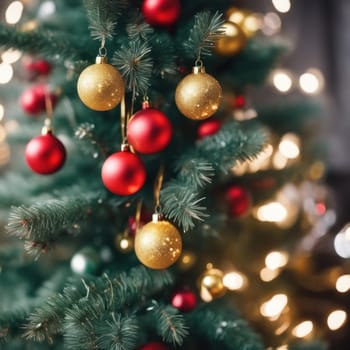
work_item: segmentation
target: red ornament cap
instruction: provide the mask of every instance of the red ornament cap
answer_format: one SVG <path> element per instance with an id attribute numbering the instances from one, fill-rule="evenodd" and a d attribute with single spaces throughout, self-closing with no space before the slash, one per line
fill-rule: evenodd
<path id="1" fill-rule="evenodd" d="M 134 194 L 140 190 L 144 184 L 146 179 L 146 170 L 142 161 L 139 156 L 131 152 L 122 146 L 122 151 L 113 154 L 107 158 L 102 167 L 101 172 L 102 181 L 107 189 L 113 193 L 118 195 L 125 196 Z"/>
<path id="2" fill-rule="evenodd" d="M 175 24 L 178 19 L 180 15 L 180 0 L 144 0 L 141 9 L 143 15 L 146 22 L 151 25 L 156 26 L 170 27 Z"/>
<path id="3" fill-rule="evenodd" d="M 150 342 L 140 347 L 139 350 L 169 350 L 167 346 L 164 343 L 160 342 Z"/>
<path id="4" fill-rule="evenodd" d="M 149 107 L 149 101 L 143 101 L 142 110 L 135 113 L 129 121 L 127 129 L 127 137 L 128 141 L 135 151 L 145 154 L 153 154 L 161 151 L 169 145 L 172 137 L 172 126 L 167 116 L 157 109 Z"/>
<path id="5" fill-rule="evenodd" d="M 210 119 L 203 122 L 198 126 L 197 133 L 198 139 L 201 139 L 215 134 L 220 130 L 222 123 L 221 121 L 214 119 Z"/>
<path id="6" fill-rule="evenodd" d="M 54 173 L 61 169 L 65 162 L 66 158 L 66 151 L 64 146 L 61 141 L 57 138 L 50 132 L 46 134 L 38 136 L 32 139 L 27 145 L 25 151 L 25 158 L 28 165 L 33 171 L 39 174 L 46 175 Z"/>
<path id="7" fill-rule="evenodd" d="M 231 216 L 238 217 L 242 216 L 247 213 L 251 205 L 251 198 L 249 192 L 243 187 L 239 185 L 233 185 L 228 188 L 225 194 L 225 198 L 228 208 L 228 212 Z"/>
<path id="8" fill-rule="evenodd" d="M 178 309 L 183 312 L 189 312 L 193 310 L 196 307 L 197 303 L 197 298 L 194 292 L 193 292 L 189 290 L 184 290 L 178 292 L 173 295 L 171 302 L 173 307 L 177 308 Z"/>

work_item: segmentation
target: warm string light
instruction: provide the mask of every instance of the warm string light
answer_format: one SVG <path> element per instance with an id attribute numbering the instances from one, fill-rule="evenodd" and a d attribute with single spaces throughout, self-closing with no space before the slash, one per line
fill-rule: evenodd
<path id="1" fill-rule="evenodd" d="M 314 326 L 313 322 L 309 320 L 307 320 L 300 323 L 296 326 L 293 328 L 292 333 L 295 337 L 300 338 L 304 338 L 308 336 L 312 333 Z"/>
<path id="2" fill-rule="evenodd" d="M 285 13 L 289 12 L 291 8 L 291 4 L 290 0 L 272 0 L 272 3 L 275 8 L 278 12 Z"/>
<path id="3" fill-rule="evenodd" d="M 262 316 L 268 318 L 272 321 L 277 320 L 282 313 L 284 311 L 288 304 L 288 298 L 286 294 L 276 294 L 267 301 L 263 303 L 260 307 L 260 312 Z"/>
<path id="4" fill-rule="evenodd" d="M 349 291 L 350 289 L 350 274 L 346 274 L 339 277 L 338 278 L 336 282 L 336 290 L 340 293 L 345 293 Z"/>
<path id="5" fill-rule="evenodd" d="M 347 259 L 345 258 L 350 258 L 350 224 L 348 224 L 343 227 L 343 229 L 335 236 L 334 241 L 334 247 L 337 254 L 341 257 Z"/>
<path id="6" fill-rule="evenodd" d="M 22 54 L 22 52 L 18 50 L 14 49 L 8 49 L 1 54 L 1 58 L 3 62 L 8 64 L 12 64 L 16 62 L 21 58 Z"/>
<path id="7" fill-rule="evenodd" d="M 329 314 L 327 318 L 327 323 L 328 327 L 330 330 L 335 331 L 342 327 L 345 323 L 347 319 L 347 313 L 343 310 L 335 310 Z"/>
<path id="8" fill-rule="evenodd" d="M 278 14 L 273 12 L 268 12 L 263 18 L 263 24 L 261 29 L 264 34 L 270 36 L 271 36 L 278 33 L 281 29 L 282 23 L 281 19 Z"/>
<path id="9" fill-rule="evenodd" d="M 302 91 L 303 92 L 310 95 L 314 95 L 319 94 L 322 90 L 324 86 L 324 79 L 323 74 L 319 70 L 314 68 L 310 68 L 304 73 L 299 77 L 299 86 Z"/>
<path id="10" fill-rule="evenodd" d="M 244 289 L 247 286 L 248 282 L 247 277 L 240 272 L 235 271 L 231 271 L 226 273 L 223 278 L 223 283 L 224 285 L 228 290 L 235 291 Z"/>
<path id="11" fill-rule="evenodd" d="M 10 82 L 13 76 L 13 69 L 11 65 L 7 63 L 3 62 L 1 63 L 0 64 L 0 84 L 6 84 Z"/>
<path id="12" fill-rule="evenodd" d="M 284 93 L 289 93 L 291 90 L 294 84 L 293 79 L 294 81 L 293 76 L 291 72 L 287 70 L 283 69 L 275 69 L 271 74 L 271 78 L 270 78 L 273 85 L 279 92 Z"/>
<path id="13" fill-rule="evenodd" d="M 5 15 L 5 19 L 8 24 L 17 24 L 20 20 L 22 16 L 24 6 L 23 5 L 21 1 L 14 1 L 10 3 L 6 10 Z"/>

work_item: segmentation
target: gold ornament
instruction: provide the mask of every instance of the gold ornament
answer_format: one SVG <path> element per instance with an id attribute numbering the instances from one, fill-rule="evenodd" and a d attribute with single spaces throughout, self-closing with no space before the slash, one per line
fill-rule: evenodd
<path id="1" fill-rule="evenodd" d="M 232 56 L 240 52 L 245 47 L 246 41 L 246 36 L 242 30 L 237 24 L 230 22 L 226 22 L 222 27 L 224 35 L 217 40 L 215 50 L 217 53 L 223 56 Z"/>
<path id="2" fill-rule="evenodd" d="M 118 234 L 115 239 L 115 242 L 116 248 L 119 252 L 124 253 L 128 253 L 134 250 L 134 241 L 133 237 L 126 233 L 122 233 L 124 234 Z"/>
<path id="3" fill-rule="evenodd" d="M 226 291 L 226 287 L 224 286 L 223 279 L 223 273 L 220 269 L 210 268 L 204 272 L 204 273 L 200 278 L 200 293 L 201 297 L 205 302 L 209 302 L 216 298 L 218 298 L 224 295 Z"/>
<path id="4" fill-rule="evenodd" d="M 262 16 L 259 14 L 254 12 L 239 8 L 235 7 L 231 7 L 226 13 L 226 17 L 228 21 L 237 24 L 241 28 L 245 35 L 249 38 L 255 35 L 257 31 L 261 29 L 262 25 Z"/>
<path id="5" fill-rule="evenodd" d="M 175 101 L 178 108 L 182 114 L 191 119 L 198 120 L 203 120 L 208 118 L 214 114 L 218 109 L 222 99 L 222 90 L 218 81 L 213 77 L 205 72 L 205 68 L 202 66 L 195 66 L 192 73 L 183 78 L 177 86 L 175 94 Z"/>
<path id="6" fill-rule="evenodd" d="M 153 269 L 165 269 L 175 263 L 181 254 L 182 250 L 182 239 L 180 234 L 176 227 L 167 221 L 161 220 L 159 214 L 153 214 L 153 218 L 152 221 L 143 226 L 136 234 L 134 246 L 136 255 L 142 264 Z"/>
<path id="7" fill-rule="evenodd" d="M 98 56 L 96 59 L 96 64 L 90 65 L 81 72 L 77 84 L 78 94 L 82 102 L 88 107 L 94 110 L 103 111 L 111 110 L 119 104 L 124 94 L 124 82 L 119 72 L 111 65 L 107 63 L 106 57 Z"/>

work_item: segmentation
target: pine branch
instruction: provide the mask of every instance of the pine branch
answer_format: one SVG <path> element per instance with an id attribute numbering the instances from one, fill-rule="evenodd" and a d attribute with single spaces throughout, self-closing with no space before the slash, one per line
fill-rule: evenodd
<path id="1" fill-rule="evenodd" d="M 93 321 L 103 320 L 104 316 L 113 312 L 119 312 L 128 308 L 143 307 L 143 300 L 159 292 L 173 284 L 173 278 L 169 271 L 157 271 L 149 270 L 142 266 L 131 269 L 128 274 L 124 273 L 117 275 L 112 279 L 107 275 L 98 278 L 86 277 L 83 282 L 79 281 L 73 282 L 60 293 L 53 296 L 31 314 L 26 325 L 26 330 L 24 335 L 28 340 L 32 339 L 40 342 L 45 340 L 49 341 L 54 335 L 65 333 L 65 341 L 70 345 L 76 345 L 79 339 L 83 339 L 91 329 Z M 98 341 L 96 335 L 90 336 L 86 338 L 86 346 L 94 344 Z M 98 334 L 99 339 L 103 334 Z"/>
<path id="2" fill-rule="evenodd" d="M 81 196 L 67 197 L 60 199 L 52 199 L 40 201 L 28 207 L 23 206 L 13 207 L 10 213 L 7 228 L 7 232 L 11 235 L 24 239 L 36 242 L 43 242 L 52 240 L 60 229 L 63 229 L 71 225 L 84 219 L 88 214 L 90 207 L 98 200 L 99 196 L 94 193 L 89 195 Z"/>
<path id="3" fill-rule="evenodd" d="M 140 331 L 138 321 L 135 316 L 127 316 L 115 315 L 115 313 L 111 313 L 108 318 L 101 321 L 95 323 L 94 327 L 97 338 L 97 344 L 98 348 L 103 349 L 126 350 L 135 350 L 139 336 Z"/>
<path id="4" fill-rule="evenodd" d="M 162 305 L 156 304 L 149 311 L 153 319 L 152 322 L 156 327 L 157 334 L 162 338 L 164 342 L 171 343 L 180 347 L 183 343 L 184 339 L 188 334 L 188 328 L 185 323 L 183 316 L 178 311 L 178 310 L 169 305 Z"/>
<path id="5" fill-rule="evenodd" d="M 182 157 L 177 161 L 175 169 L 178 173 L 178 178 L 179 180 L 192 188 L 198 189 L 203 187 L 211 183 L 213 178 L 215 174 L 215 171 L 211 163 L 210 163 L 204 158 L 194 158 Z"/>
<path id="6" fill-rule="evenodd" d="M 14 48 L 33 54 L 37 54 L 52 60 L 59 60 L 61 64 L 63 60 L 68 60 L 75 61 L 85 53 L 84 46 L 84 42 L 80 41 L 80 46 L 73 45 L 73 37 L 69 37 L 66 33 L 54 33 L 50 31 L 44 31 L 39 28 L 38 30 L 28 31 L 23 32 L 12 27 L 0 24 L 0 46 L 7 49 Z"/>
<path id="7" fill-rule="evenodd" d="M 231 305 L 222 300 L 217 302 L 215 301 L 197 308 L 192 313 L 188 315 L 187 320 L 190 324 L 192 334 L 200 338 L 206 338 L 208 342 L 213 344 L 213 348 L 217 348 L 231 350 L 263 350 L 264 347 L 256 333 L 250 328 L 245 320 L 241 319 L 237 312 Z"/>
<path id="8" fill-rule="evenodd" d="M 131 18 L 130 23 L 127 24 L 126 29 L 130 41 L 148 41 L 150 37 L 154 32 L 154 30 L 150 25 L 145 22 L 144 21 L 143 16 L 139 14 L 141 13 L 136 13 L 136 15 Z"/>
<path id="9" fill-rule="evenodd" d="M 162 212 L 166 217 L 174 222 L 179 226 L 182 227 L 185 232 L 194 227 L 194 220 L 198 220 L 203 221 L 207 214 L 205 214 L 206 208 L 199 204 L 205 199 L 199 195 L 194 189 L 185 184 L 181 183 L 178 181 L 172 181 L 165 186 L 161 192 L 161 200 Z"/>
<path id="10" fill-rule="evenodd" d="M 252 124 L 244 130 L 239 123 L 231 122 L 230 123 L 226 123 L 224 128 L 214 135 L 206 138 L 197 144 L 195 152 L 196 152 L 198 156 L 204 157 L 206 156 L 208 161 L 212 163 L 216 171 L 220 171 L 226 173 L 234 165 L 236 161 L 243 161 L 252 159 L 261 151 L 265 141 L 265 136 L 262 130 L 258 127 Z"/>
<path id="11" fill-rule="evenodd" d="M 100 40 L 111 39 L 115 33 L 115 29 L 117 24 L 117 20 L 121 13 L 123 9 L 127 7 L 128 2 L 125 0 L 83 0 L 83 3 L 86 10 L 88 19 L 90 24 L 89 28 L 90 28 L 92 37 L 96 40 Z"/>
<path id="12" fill-rule="evenodd" d="M 139 41 L 129 41 L 128 46 L 124 46 L 119 51 L 115 52 L 112 61 L 113 64 L 117 66 L 123 76 L 126 83 L 126 89 L 129 91 L 133 91 L 137 94 L 145 94 L 150 84 L 153 66 L 153 62 L 150 56 L 151 50 L 147 43 L 143 43 Z"/>
<path id="13" fill-rule="evenodd" d="M 222 35 L 222 26 L 224 22 L 222 18 L 222 14 L 217 12 L 213 14 L 207 11 L 203 11 L 195 15 L 195 22 L 190 32 L 189 38 L 184 44 L 185 49 L 190 56 L 199 57 L 202 55 L 211 55 L 211 50 L 215 45 L 216 40 Z"/>

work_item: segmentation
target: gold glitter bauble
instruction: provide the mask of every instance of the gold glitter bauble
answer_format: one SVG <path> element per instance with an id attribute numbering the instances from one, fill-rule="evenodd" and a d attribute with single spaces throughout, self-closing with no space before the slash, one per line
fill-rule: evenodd
<path id="1" fill-rule="evenodd" d="M 154 218 L 153 221 L 146 224 L 136 234 L 134 245 L 136 255 L 142 264 L 152 269 L 165 269 L 175 263 L 181 254 L 182 250 L 182 239 L 180 234 L 176 227 L 169 222 L 168 221 L 160 220 Z"/>
<path id="2" fill-rule="evenodd" d="M 111 110 L 119 104 L 124 95 L 124 82 L 119 72 L 112 65 L 108 64 L 105 57 L 98 56 L 96 60 L 96 64 L 91 65 L 84 69 L 81 73 L 78 80 L 77 85 L 78 94 L 82 102 L 88 107 L 94 110 L 103 111 Z"/>
<path id="3" fill-rule="evenodd" d="M 214 114 L 218 109 L 222 99 L 222 90 L 218 81 L 213 77 L 205 72 L 205 68 L 202 66 L 193 67 L 193 72 L 182 79 L 176 88 L 175 99 L 176 104 L 180 112 L 188 118 L 196 120 L 203 120 L 208 118 Z"/>
<path id="4" fill-rule="evenodd" d="M 203 300 L 207 302 L 220 297 L 224 295 L 226 291 L 226 288 L 223 283 L 223 273 L 220 269 L 211 268 L 204 272 L 204 274 L 200 278 L 200 294 Z"/>
<path id="5" fill-rule="evenodd" d="M 249 38 L 255 35 L 257 31 L 261 29 L 262 25 L 262 15 L 248 10 L 235 7 L 232 7 L 226 11 L 226 17 L 228 21 L 237 24 L 247 37 Z"/>
<path id="6" fill-rule="evenodd" d="M 230 22 L 226 22 L 222 27 L 224 35 L 217 40 L 215 50 L 217 53 L 223 56 L 232 56 L 240 52 L 245 46 L 247 40 L 246 36 L 242 30 L 237 24 Z"/>

